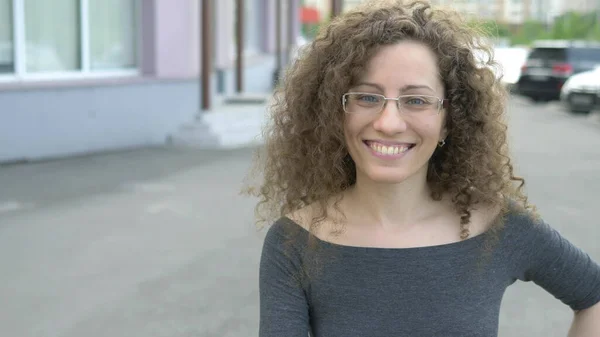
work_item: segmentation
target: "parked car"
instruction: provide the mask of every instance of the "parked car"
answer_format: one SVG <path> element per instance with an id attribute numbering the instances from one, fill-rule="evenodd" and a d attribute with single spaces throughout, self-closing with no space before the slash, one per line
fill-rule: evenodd
<path id="1" fill-rule="evenodd" d="M 501 77 L 502 83 L 504 84 L 512 91 L 519 79 L 522 66 L 526 61 L 529 50 L 524 47 L 496 47 L 494 51 L 494 58 L 501 68 L 496 70 L 497 77 Z"/>
<path id="2" fill-rule="evenodd" d="M 542 101 L 559 100 L 562 87 L 571 76 L 576 74 L 594 69 L 596 65 L 600 64 L 600 44 L 591 42 L 579 41 L 562 41 L 555 40 L 551 41 L 540 41 L 536 42 L 527 58 L 526 62 L 522 67 L 516 90 L 521 95 L 530 98 L 535 101 Z"/>
<path id="3" fill-rule="evenodd" d="M 499 80 L 509 89 L 513 89 L 519 77 L 522 65 L 524 64 L 528 53 L 528 48 L 517 46 L 502 46 L 494 45 L 492 56 L 479 49 L 475 49 L 474 54 L 479 66 L 482 67 L 487 67 L 494 72 L 495 76 Z M 494 65 L 487 65 L 490 56 L 493 57 Z"/>
<path id="4" fill-rule="evenodd" d="M 600 106 L 600 66 L 598 66 L 593 70 L 584 72 L 571 76 L 564 84 L 561 91 L 561 101 L 569 112 L 586 114 Z"/>

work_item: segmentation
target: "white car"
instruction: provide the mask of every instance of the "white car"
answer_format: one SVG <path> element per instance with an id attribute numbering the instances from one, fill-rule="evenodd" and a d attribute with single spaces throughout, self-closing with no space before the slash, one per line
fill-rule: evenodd
<path id="1" fill-rule="evenodd" d="M 514 86 L 518 81 L 521 74 L 521 67 L 525 64 L 529 52 L 529 48 L 519 47 L 497 47 L 494 51 L 494 58 L 501 68 L 497 73 L 497 75 L 502 75 L 502 82 L 510 87 Z"/>
<path id="2" fill-rule="evenodd" d="M 560 99 L 561 101 L 570 112 L 577 113 L 581 113 L 586 114 L 600 106 L 600 65 L 591 70 L 579 73 L 571 76 L 561 88 Z"/>
<path id="3" fill-rule="evenodd" d="M 493 58 L 497 65 L 489 68 L 495 73 L 497 79 L 501 80 L 503 84 L 507 86 L 507 88 L 512 89 L 517 82 L 520 76 L 522 67 L 525 63 L 529 52 L 529 48 L 519 47 L 512 47 L 496 46 L 493 51 Z M 476 49 L 475 54 L 476 59 L 479 61 L 480 65 L 484 65 L 488 58 L 482 51 Z"/>

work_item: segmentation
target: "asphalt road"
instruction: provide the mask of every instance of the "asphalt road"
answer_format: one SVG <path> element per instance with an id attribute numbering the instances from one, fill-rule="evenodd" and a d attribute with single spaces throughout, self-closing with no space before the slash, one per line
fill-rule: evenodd
<path id="1" fill-rule="evenodd" d="M 257 336 L 258 319 L 257 267 L 263 234 L 255 230 L 252 221 L 254 200 L 239 196 L 238 190 L 251 161 L 253 150 L 211 151 L 154 148 L 31 164 L 0 167 L 0 336 L 31 337 L 90 337 L 211 336 L 228 337 Z M 557 104 L 534 105 L 520 99 L 513 99 L 509 108 L 512 146 L 518 174 L 526 178 L 529 195 L 545 219 L 572 241 L 600 262 L 600 226 L 596 212 L 600 203 L 600 124 L 593 118 L 567 115 Z M 500 320 L 500 337 L 565 336 L 572 317 L 570 310 L 537 286 L 519 282 L 509 288 L 503 302 Z"/>

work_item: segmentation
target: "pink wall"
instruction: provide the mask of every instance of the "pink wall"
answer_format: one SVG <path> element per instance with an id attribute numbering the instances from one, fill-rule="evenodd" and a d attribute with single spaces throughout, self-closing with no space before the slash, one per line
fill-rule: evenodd
<path id="1" fill-rule="evenodd" d="M 144 0 L 142 11 L 142 69 L 144 74 L 161 78 L 194 78 L 200 75 L 200 5 L 203 0 Z M 222 69 L 232 66 L 233 41 L 227 39 L 233 38 L 233 17 L 234 9 L 233 0 L 214 0 L 214 16 L 216 30 L 214 39 L 215 57 L 215 67 Z M 259 11 L 262 35 L 261 48 L 264 53 L 271 54 L 275 52 L 275 0 L 257 0 L 254 4 L 263 8 Z M 288 28 L 286 8 L 288 4 L 294 6 L 297 12 L 300 5 L 300 0 L 287 0 L 283 5 L 282 25 L 283 51 L 287 49 Z M 293 26 L 294 34 L 299 34 L 300 24 L 297 20 Z"/>
<path id="2" fill-rule="evenodd" d="M 155 36 L 155 76 L 163 78 L 188 78 L 198 76 L 200 67 L 199 52 L 200 25 L 199 22 L 199 1 L 154 0 L 155 2 L 154 10 L 155 26 L 154 32 Z"/>

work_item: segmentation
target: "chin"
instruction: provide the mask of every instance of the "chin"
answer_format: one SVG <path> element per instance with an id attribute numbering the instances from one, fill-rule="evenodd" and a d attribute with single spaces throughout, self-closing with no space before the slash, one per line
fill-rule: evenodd
<path id="1" fill-rule="evenodd" d="M 363 174 L 371 181 L 377 183 L 396 184 L 401 183 L 407 180 L 417 172 L 410 173 L 398 168 L 372 168 Z"/>

